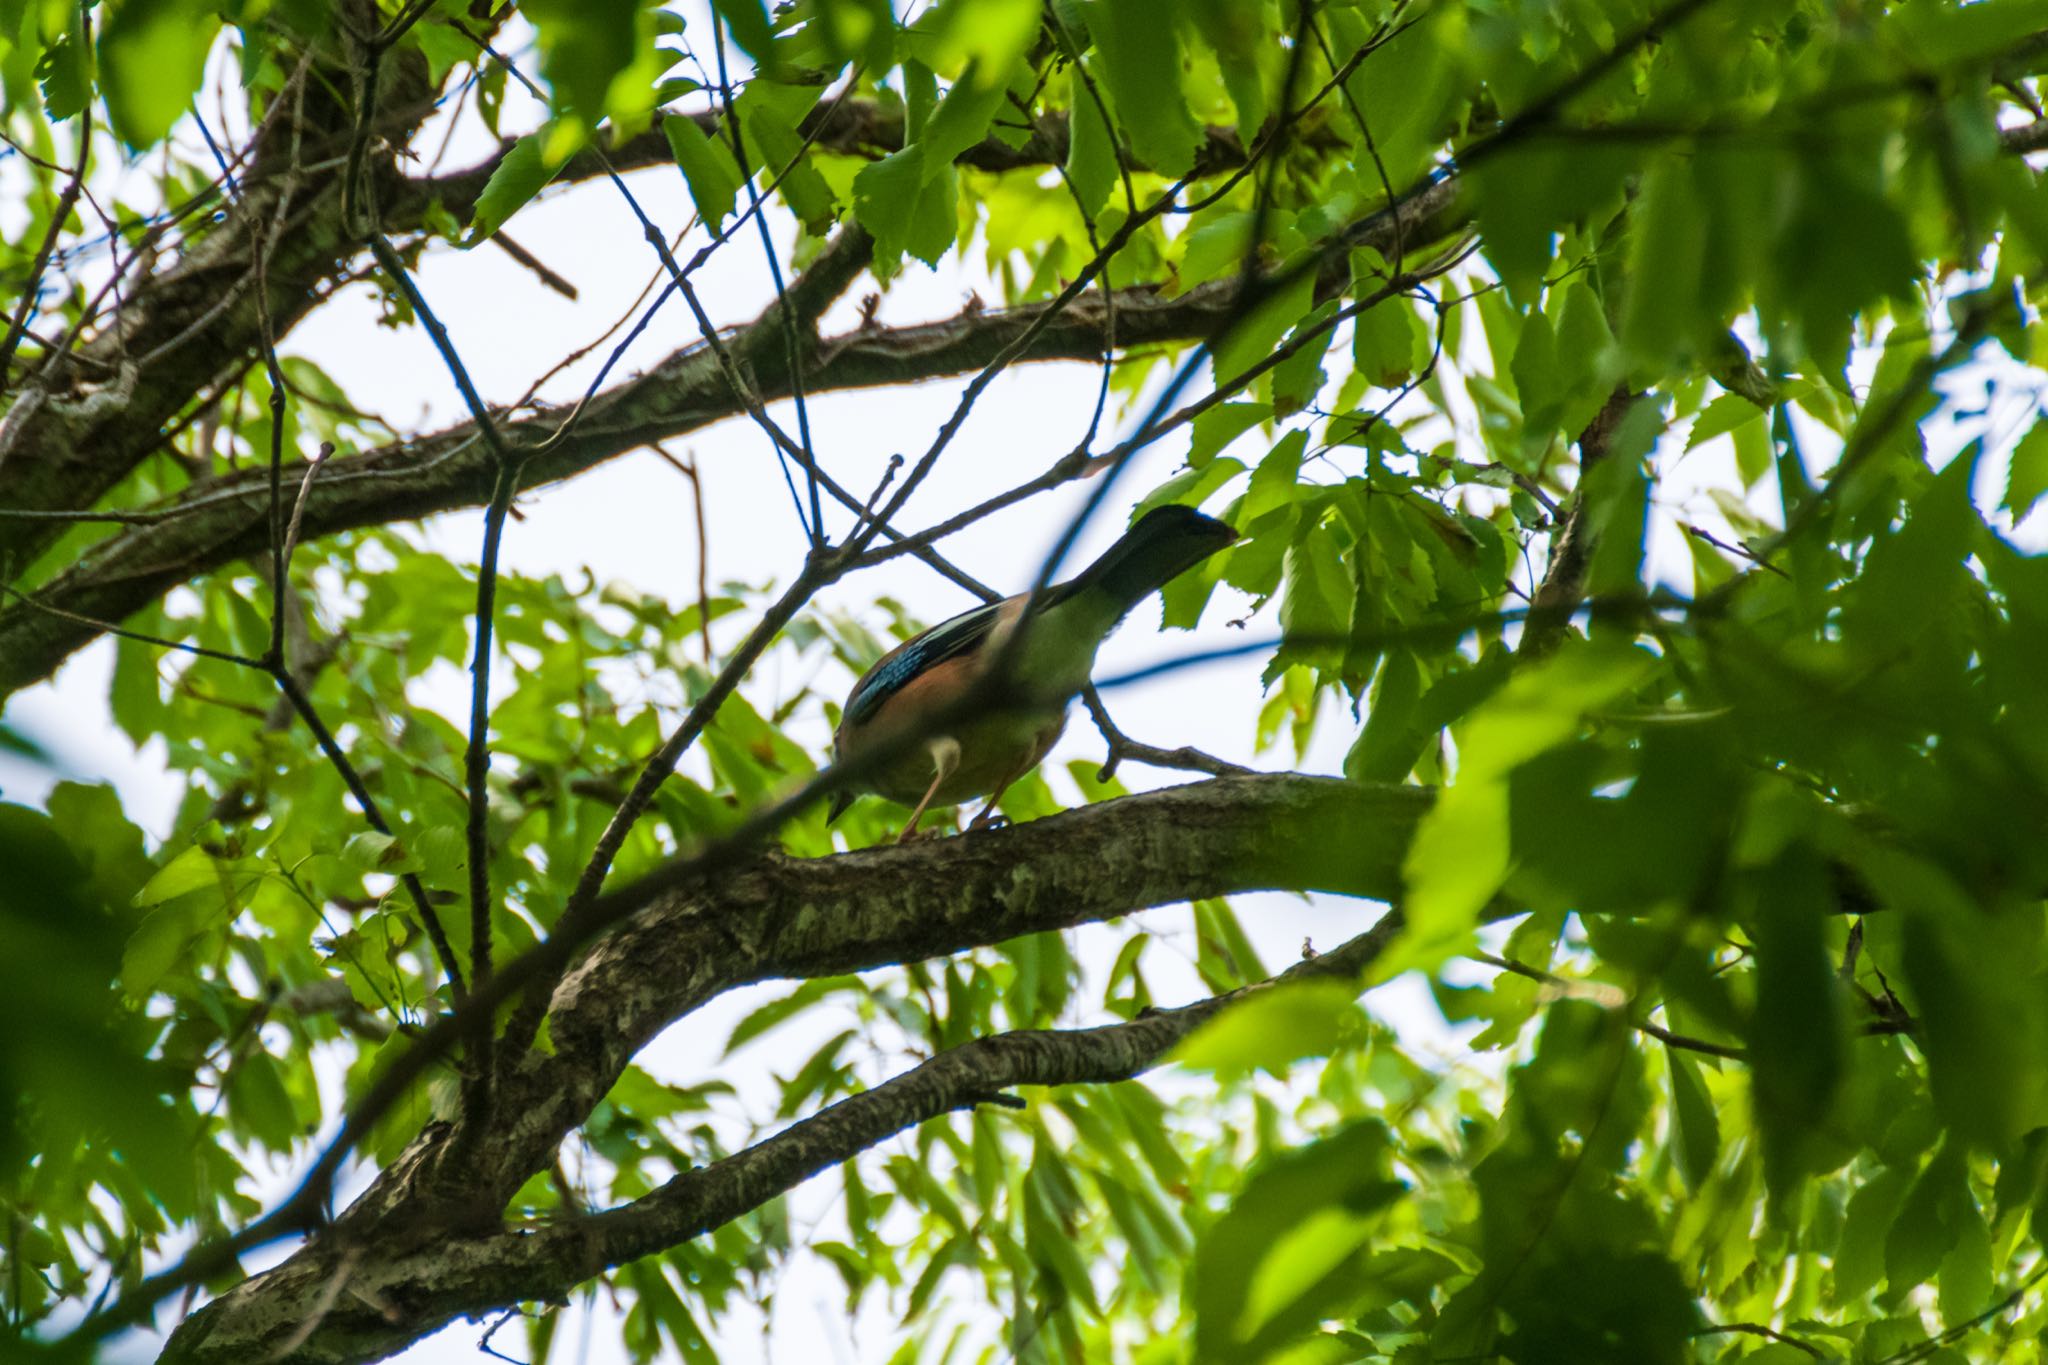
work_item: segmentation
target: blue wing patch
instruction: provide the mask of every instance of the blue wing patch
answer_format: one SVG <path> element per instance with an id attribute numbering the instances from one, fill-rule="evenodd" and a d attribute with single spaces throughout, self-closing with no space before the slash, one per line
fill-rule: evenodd
<path id="1" fill-rule="evenodd" d="M 990 634 L 1003 603 L 995 602 L 969 610 L 904 643 L 874 666 L 861 680 L 847 700 L 842 724 L 861 725 L 871 719 L 885 702 L 913 678 L 941 662 L 971 650 Z"/>

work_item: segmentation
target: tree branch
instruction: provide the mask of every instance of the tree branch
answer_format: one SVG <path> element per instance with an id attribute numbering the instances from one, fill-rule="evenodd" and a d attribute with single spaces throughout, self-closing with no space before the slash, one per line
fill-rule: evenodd
<path id="1" fill-rule="evenodd" d="M 804 375 L 808 393 L 819 393 L 900 384 L 981 370 L 1035 329 L 1019 360 L 1098 360 L 1114 313 L 1116 342 L 1123 350 L 1208 337 L 1231 313 L 1236 281 L 1221 279 L 1168 299 L 1150 285 L 1116 291 L 1113 303 L 1097 292 L 1082 293 L 1047 322 L 1048 303 L 1001 311 L 968 310 L 948 320 L 897 328 L 862 328 L 821 342 Z M 152 520 L 94 546 L 38 594 L 53 607 L 100 620 L 121 620 L 188 579 L 264 548 L 262 479 L 232 474 L 152 510 Z M 679 349 L 646 373 L 594 396 L 566 436 L 547 444 L 562 420 L 554 411 L 500 424 L 507 446 L 524 454 L 522 490 L 567 478 L 641 446 L 699 429 L 742 411 L 707 347 Z M 315 536 L 484 504 L 492 490 L 494 463 L 471 422 L 435 434 L 331 461 L 305 507 L 305 534 Z M 20 610 L 0 611 L 0 696 L 42 679 L 98 633 L 87 625 Z M 1398 230 L 1412 249 L 1460 222 L 1464 210 L 1453 179 L 1362 225 L 1357 242 L 1390 242 Z M 754 395 L 766 402 L 790 393 L 778 311 L 772 307 L 726 342 L 754 378 Z M 816 317 L 866 264 L 858 253 L 827 253 L 790 287 L 790 304 L 800 317 Z"/>
<path id="2" fill-rule="evenodd" d="M 317 1334 L 299 1336 L 333 1279 L 334 1267 L 365 1242 L 347 1227 L 199 1311 L 173 1335 L 162 1360 L 181 1364 L 259 1358 L 278 1341 L 310 1341 L 305 1359 L 327 1362 L 374 1358 L 453 1318 L 527 1300 L 555 1298 L 604 1269 L 681 1243 L 715 1229 L 897 1133 L 947 1112 L 987 1102 L 1014 1086 L 1114 1083 L 1151 1069 L 1200 1024 L 1247 996 L 1307 978 L 1355 978 L 1391 943 L 1402 925 L 1397 912 L 1390 912 L 1352 941 L 1261 984 L 1124 1023 L 1077 1030 L 1024 1030 L 972 1041 L 803 1120 L 725 1160 L 680 1174 L 660 1189 L 622 1208 L 533 1228 L 502 1229 L 463 1238 L 430 1238 L 362 1264 L 357 1271 L 374 1302 L 399 1310 L 397 1322 L 361 1302 L 329 1307 Z"/>
<path id="3" fill-rule="evenodd" d="M 771 854 L 660 894 L 615 931 L 584 949 L 554 991 L 548 1022 L 552 1052 L 501 1053 L 497 1115 L 488 1134 L 466 1140 L 461 1118 L 426 1128 L 325 1235 L 268 1274 L 239 1287 L 192 1320 L 232 1319 L 230 1337 L 260 1326 L 305 1274 L 357 1238 L 411 1241 L 432 1230 L 465 1229 L 463 1237 L 440 1239 L 451 1263 L 468 1253 L 527 1175 L 547 1167 L 562 1138 L 601 1100 L 632 1055 L 662 1028 L 725 990 L 754 981 L 859 970 L 950 953 L 1028 933 L 1117 917 L 1144 908 L 1257 888 L 1317 889 L 1384 899 L 1397 895 L 1406 845 L 1433 796 L 1428 790 L 1283 775 L 1224 779 L 1106 803 L 991 834 L 800 861 Z M 272 1237 L 298 1224 L 280 1219 Z"/>

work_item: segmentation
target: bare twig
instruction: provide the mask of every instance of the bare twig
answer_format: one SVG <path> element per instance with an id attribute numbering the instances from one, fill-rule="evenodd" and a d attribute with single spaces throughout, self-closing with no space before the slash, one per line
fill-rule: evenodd
<path id="1" fill-rule="evenodd" d="M 573 302 L 579 297 L 576 287 L 541 261 L 500 228 L 492 233 L 489 240 L 513 260 L 534 274 L 545 286 Z"/>
<path id="2" fill-rule="evenodd" d="M 0 591 L 34 610 L 90 627 L 97 631 L 161 648 L 268 672 L 267 665 L 263 661 L 238 654 L 162 637 L 124 627 L 48 604 L 7 584 L 0 583 Z"/>
<path id="3" fill-rule="evenodd" d="M 309 461 L 285 531 L 282 556 L 284 572 L 288 573 L 291 558 L 298 542 L 306 503 L 317 475 L 325 463 L 335 452 L 332 442 L 322 441 L 315 456 Z"/>
<path id="4" fill-rule="evenodd" d="M 87 101 L 79 112 L 77 164 L 54 206 L 47 230 L 23 284 L 18 302 L 4 338 L 0 338 L 0 382 L 4 382 L 4 376 L 28 327 L 40 290 L 40 284 L 68 219 L 83 190 L 91 152 L 92 116 L 91 102 Z M 90 24 L 89 15 L 80 22 Z"/>
<path id="5" fill-rule="evenodd" d="M 1818 1360 L 1828 1359 L 1828 1353 L 1807 1342 L 1762 1324 L 1744 1322 L 1717 1324 L 1696 1330 L 1689 1334 L 1696 1337 L 1726 1334 L 1741 1334 L 1757 1336 L 1788 1345 Z"/>
<path id="6" fill-rule="evenodd" d="M 649 446 L 662 459 L 682 474 L 690 482 L 698 542 L 698 552 L 696 582 L 699 614 L 699 633 L 704 664 L 709 667 L 714 656 L 710 630 L 711 616 L 708 586 L 708 528 L 702 479 L 693 454 L 687 463 L 678 459 L 657 441 Z"/>
<path id="7" fill-rule="evenodd" d="M 780 264 L 764 212 L 760 212 L 761 193 L 755 186 L 750 171 L 741 124 L 733 105 L 732 88 L 727 70 L 724 17 L 714 10 L 711 23 L 720 92 L 738 173 L 747 189 L 754 212 L 753 218 L 775 290 L 803 458 L 801 462 L 808 478 L 809 536 L 814 554 L 826 544 L 819 490 L 819 463 L 812 438 L 803 379 L 803 355 Z M 856 71 L 855 80 L 847 82 L 848 91 L 859 78 Z"/>
<path id="8" fill-rule="evenodd" d="M 1108 753 L 1096 777 L 1097 783 L 1109 783 L 1122 761 L 1129 759 L 1154 767 L 1201 772 L 1214 776 L 1243 775 L 1254 770 L 1212 756 L 1190 746 L 1169 750 L 1132 740 L 1115 725 L 1093 684 L 1083 688 L 1082 699 L 1108 747 Z"/>
<path id="9" fill-rule="evenodd" d="M 1696 539 L 1784 578 L 1791 577 L 1786 571 L 1762 558 L 1745 546 L 1724 541 L 1703 527 L 1696 524 L 1685 524 L 1682 529 Z"/>

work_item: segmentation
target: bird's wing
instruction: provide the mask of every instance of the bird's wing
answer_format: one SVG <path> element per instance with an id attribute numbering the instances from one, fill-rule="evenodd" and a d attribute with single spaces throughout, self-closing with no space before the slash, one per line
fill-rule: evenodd
<path id="1" fill-rule="evenodd" d="M 995 602 L 968 611 L 934 627 L 895 648 L 866 673 L 849 696 L 843 715 L 842 725 L 860 725 L 871 719 L 881 706 L 907 682 L 938 663 L 975 649 L 993 630 L 1004 602 Z"/>

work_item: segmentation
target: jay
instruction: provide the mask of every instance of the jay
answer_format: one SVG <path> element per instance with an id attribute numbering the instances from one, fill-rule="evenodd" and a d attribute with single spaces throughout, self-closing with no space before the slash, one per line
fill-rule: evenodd
<path id="1" fill-rule="evenodd" d="M 1149 511 L 1095 562 L 1069 581 L 1046 588 L 1026 618 L 1029 593 L 982 605 L 927 630 L 893 649 L 866 672 L 849 694 L 834 742 L 838 760 L 849 760 L 884 738 L 911 733 L 921 738 L 861 778 L 861 788 L 914 808 L 897 842 L 911 839 L 928 808 L 988 796 L 969 829 L 989 827 L 1003 791 L 1041 761 L 1063 731 L 1070 702 L 1088 683 L 1099 646 L 1139 601 L 1237 538 L 1230 526 L 1184 505 L 1168 504 Z M 940 732 L 928 733 L 937 717 L 986 680 L 999 661 L 1008 659 L 1009 675 L 990 705 L 950 716 Z M 837 818 L 857 793 L 844 789 L 834 798 L 830 818 Z M 1025 634 L 1013 649 L 1007 643 L 1021 627 Z"/>

